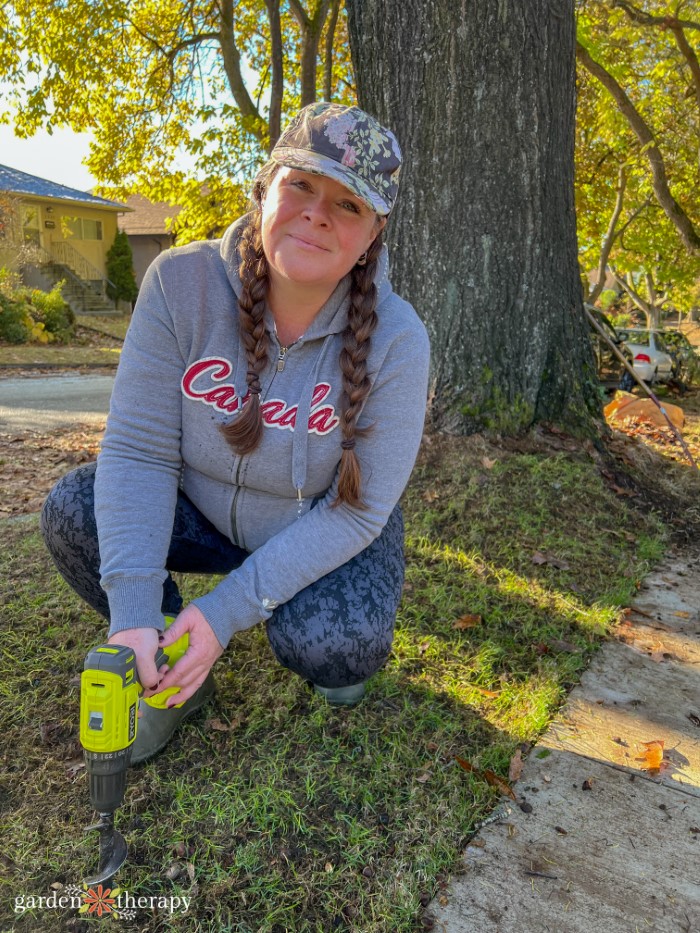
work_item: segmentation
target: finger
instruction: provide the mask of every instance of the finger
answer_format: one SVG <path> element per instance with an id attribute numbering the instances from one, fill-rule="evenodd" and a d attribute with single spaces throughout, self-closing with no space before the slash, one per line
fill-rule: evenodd
<path id="1" fill-rule="evenodd" d="M 160 679 L 158 671 L 153 660 L 142 660 L 137 662 L 137 668 L 139 681 L 145 691 L 157 689 Z"/>
<path id="2" fill-rule="evenodd" d="M 207 672 L 203 667 L 199 665 L 189 670 L 183 668 L 179 668 L 179 663 L 163 679 L 159 687 L 159 691 L 173 688 L 188 689 L 194 684 L 203 682 Z"/>
<path id="3" fill-rule="evenodd" d="M 181 613 L 171 625 L 163 632 L 159 638 L 159 647 L 165 648 L 177 641 L 184 634 L 191 628 L 188 624 L 187 617 Z"/>
<path id="4" fill-rule="evenodd" d="M 187 701 L 199 688 L 203 684 L 204 679 L 196 680 L 190 685 L 181 689 L 177 694 L 173 694 L 166 702 L 166 707 L 171 708 Z"/>

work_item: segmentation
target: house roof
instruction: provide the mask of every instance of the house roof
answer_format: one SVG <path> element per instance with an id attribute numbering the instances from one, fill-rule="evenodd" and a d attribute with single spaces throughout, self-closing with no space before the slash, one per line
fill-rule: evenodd
<path id="1" fill-rule="evenodd" d="M 0 164 L 0 191 L 5 191 L 16 194 L 80 203 L 117 211 L 121 211 L 126 209 L 125 205 L 99 197 L 86 192 L 64 186 L 46 179 L 40 178 Z"/>
<path id="2" fill-rule="evenodd" d="M 118 225 L 120 230 L 130 235 L 163 235 L 172 233 L 166 224 L 166 219 L 175 219 L 182 208 L 162 202 L 152 202 L 140 195 L 135 194 L 128 197 L 126 203 L 131 212 L 119 218 Z"/>

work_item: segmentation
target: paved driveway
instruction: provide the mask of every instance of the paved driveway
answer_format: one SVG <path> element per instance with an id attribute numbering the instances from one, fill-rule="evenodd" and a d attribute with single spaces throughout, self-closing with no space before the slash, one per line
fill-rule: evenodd
<path id="1" fill-rule="evenodd" d="M 35 376 L 0 380 L 0 430 L 11 431 L 31 430 L 46 431 L 79 423 L 94 423 L 103 421 L 108 411 L 114 377 L 110 375 L 86 375 L 67 374 L 52 376 Z"/>

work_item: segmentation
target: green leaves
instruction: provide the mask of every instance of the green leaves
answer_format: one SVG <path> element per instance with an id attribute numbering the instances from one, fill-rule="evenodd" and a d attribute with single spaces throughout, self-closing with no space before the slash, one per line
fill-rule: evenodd
<path id="1" fill-rule="evenodd" d="M 179 221 L 190 231 L 221 232 L 241 204 L 241 187 L 245 188 L 266 157 L 270 142 L 271 107 L 287 115 L 298 109 L 301 93 L 301 47 L 316 53 L 316 94 L 322 91 L 330 4 L 312 0 L 294 5 L 304 16 L 293 15 L 289 3 L 281 3 L 282 57 L 282 99 L 272 101 L 271 31 L 269 16 L 272 0 L 226 0 L 212 5 L 201 0 L 70 0 L 46 0 L 41 9 L 41 28 L 37 28 L 36 4 L 29 0 L 13 0 L 0 6 L 0 119 L 12 120 L 19 135 L 30 136 L 38 129 L 62 126 L 91 131 L 95 140 L 87 165 L 107 196 L 122 198 L 135 191 L 153 199 L 166 198 L 185 207 Z M 352 76 L 343 15 L 336 28 L 331 66 L 333 93 L 352 94 Z"/>
<path id="2" fill-rule="evenodd" d="M 679 26 L 669 29 L 668 4 L 659 0 L 645 0 L 634 5 L 646 15 L 634 15 L 612 0 L 581 0 L 578 5 L 578 40 L 592 58 L 620 84 L 654 138 L 643 145 L 609 92 L 580 63 L 576 159 L 577 175 L 577 214 L 582 263 L 587 270 L 596 267 L 616 201 L 620 168 L 627 168 L 623 209 L 613 234 L 610 265 L 620 272 L 651 273 L 666 298 L 683 309 L 694 301 L 692 289 L 700 274 L 700 258 L 681 241 L 679 214 L 683 211 L 698 232 L 700 228 L 700 197 L 698 191 L 698 150 L 700 127 L 700 84 L 696 90 L 692 57 L 681 49 L 683 37 L 692 48 L 696 46 L 700 32 Z M 652 160 L 660 157 L 675 208 L 660 203 L 658 184 L 652 173 Z M 700 3 L 694 0 L 683 5 L 684 20 L 700 20 Z"/>

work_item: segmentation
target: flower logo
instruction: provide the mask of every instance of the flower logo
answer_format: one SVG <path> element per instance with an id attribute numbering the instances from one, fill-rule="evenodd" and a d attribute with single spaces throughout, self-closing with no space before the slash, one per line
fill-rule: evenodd
<path id="1" fill-rule="evenodd" d="M 79 909 L 79 913 L 95 914 L 99 917 L 108 914 L 118 916 L 114 909 L 116 905 L 120 889 L 106 889 L 100 884 L 95 888 L 91 887 L 87 889 L 83 895 L 84 905 Z"/>

